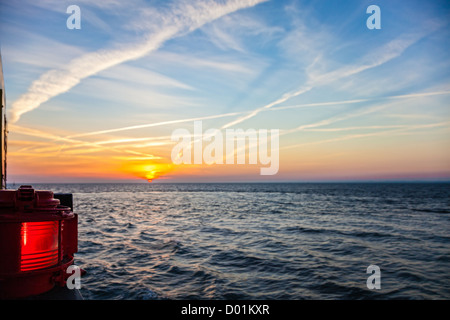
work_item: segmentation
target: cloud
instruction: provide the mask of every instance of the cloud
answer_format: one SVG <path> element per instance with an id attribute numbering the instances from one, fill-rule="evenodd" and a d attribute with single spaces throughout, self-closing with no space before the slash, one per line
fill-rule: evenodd
<path id="1" fill-rule="evenodd" d="M 328 102 L 322 102 L 298 105 L 273 107 L 273 105 L 279 104 L 281 100 L 286 100 L 290 98 L 290 96 L 286 96 L 262 108 L 253 111 L 249 113 L 243 112 L 237 112 L 220 114 L 208 116 L 173 120 L 157 122 L 139 125 L 129 126 L 109 129 L 82 133 L 64 137 L 61 139 L 68 139 L 92 136 L 112 133 L 132 130 L 177 124 L 182 123 L 223 118 L 239 115 L 246 114 L 238 119 L 249 118 L 260 112 L 267 111 L 274 111 L 287 109 L 324 106 L 333 106 L 345 104 L 355 104 L 364 102 L 368 102 L 380 100 L 391 100 L 415 98 L 440 95 L 446 95 L 450 94 L 450 91 L 435 91 L 433 92 L 425 92 L 383 97 L 376 99 L 366 99 L 348 100 Z M 386 108 L 387 104 L 382 106 L 378 106 L 341 116 L 329 119 L 316 123 L 285 131 L 284 134 L 301 130 L 315 127 L 350 118 L 380 110 Z M 128 141 L 137 141 L 153 139 L 159 139 L 157 138 L 137 138 L 135 139 L 128 139 Z M 226 126 L 231 126 L 233 122 L 223 125 L 222 129 L 226 129 Z M 109 143 L 113 143 L 108 141 L 103 142 L 99 141 L 98 144 Z M 300 91 L 293 94 L 300 94 Z"/>
<path id="2" fill-rule="evenodd" d="M 152 127 L 163 126 L 174 124 L 204 120 L 226 117 L 238 115 L 240 113 L 234 112 L 236 113 L 230 113 L 208 116 L 200 117 L 183 119 L 166 121 L 159 122 L 139 125 L 103 130 L 73 135 L 66 137 L 67 139 L 77 137 L 83 137 L 95 135 L 104 134 L 123 131 L 139 129 Z"/>
<path id="3" fill-rule="evenodd" d="M 116 80 L 121 83 L 128 82 L 134 86 L 139 85 L 159 87 L 169 87 L 182 89 L 189 90 L 194 90 L 196 89 L 189 85 L 174 79 L 153 71 L 147 68 L 140 68 L 123 64 L 109 69 L 101 75 L 110 80 Z M 124 75 L 126 75 L 126 79 L 124 79 Z"/>
<path id="4" fill-rule="evenodd" d="M 224 125 L 222 129 L 230 127 L 252 118 L 265 110 L 270 109 L 292 98 L 296 97 L 305 93 L 316 87 L 320 87 L 357 74 L 362 72 L 382 65 L 400 56 L 408 48 L 427 34 L 427 32 L 422 32 L 416 34 L 406 35 L 391 41 L 382 46 L 377 50 L 362 57 L 358 63 L 343 66 L 332 71 L 324 72 L 314 70 L 314 66 L 317 65 L 317 59 L 312 62 L 310 66 L 306 68 L 308 79 L 305 85 L 294 91 L 286 93 L 280 98 L 262 107 L 255 109 L 248 114 L 240 117 Z"/>
<path id="5" fill-rule="evenodd" d="M 246 15 L 237 14 L 232 16 L 227 16 L 222 19 L 210 27 L 202 29 L 202 31 L 208 38 L 208 40 L 218 48 L 225 51 L 232 50 L 242 53 L 249 54 L 248 42 L 256 42 L 259 44 L 265 44 L 271 41 L 275 37 L 284 32 L 284 29 L 278 26 L 268 26 L 262 19 Z"/>
<path id="6" fill-rule="evenodd" d="M 356 110 L 350 112 L 346 114 L 336 116 L 326 119 L 314 123 L 298 126 L 297 128 L 286 130 L 282 134 L 288 134 L 301 131 L 307 130 L 318 127 L 329 125 L 333 123 L 342 121 L 357 117 L 358 117 L 376 112 L 396 105 L 396 102 L 386 103 L 387 104 L 376 105 L 366 108 Z"/>
<path id="7" fill-rule="evenodd" d="M 310 88 L 312 87 L 304 87 L 294 92 L 288 93 L 284 95 L 280 98 L 264 106 L 259 108 L 252 111 L 248 114 L 244 116 L 239 117 L 239 118 L 224 125 L 223 125 L 221 129 L 225 129 L 235 125 L 251 118 L 252 118 L 261 112 L 267 110 L 288 100 L 293 97 L 300 95 L 312 89 Z"/>
<path id="8" fill-rule="evenodd" d="M 214 70 L 215 72 L 228 73 L 234 76 L 238 73 L 242 76 L 248 75 L 252 75 L 255 73 L 254 66 L 245 65 L 240 61 L 234 60 L 229 57 L 218 56 L 212 57 L 208 57 L 202 56 L 201 58 L 190 55 L 183 50 L 183 54 L 166 51 L 160 51 L 152 54 L 152 61 L 156 61 L 161 64 L 179 65 L 184 68 Z M 244 60 L 245 63 L 249 62 Z"/>
<path id="9" fill-rule="evenodd" d="M 283 147 L 282 149 L 289 149 L 301 147 L 309 145 L 313 145 L 334 142 L 343 141 L 362 138 L 380 136 L 387 136 L 391 137 L 395 134 L 410 134 L 417 130 L 433 128 L 446 127 L 450 125 L 449 121 L 427 124 L 408 125 L 400 126 L 396 129 L 391 130 L 387 130 L 369 133 L 357 134 L 346 135 L 346 136 L 327 139 L 317 141 L 307 142 L 299 144 L 291 145 Z M 384 126 L 380 129 L 386 129 L 395 128 L 395 126 Z"/>
<path id="10" fill-rule="evenodd" d="M 335 81 L 344 78 L 360 73 L 366 70 L 374 68 L 382 65 L 402 55 L 404 51 L 423 37 L 426 35 L 423 33 L 417 33 L 419 34 L 404 35 L 385 44 L 376 50 L 362 57 L 359 63 L 351 65 L 347 65 L 336 69 L 332 71 L 323 73 L 310 70 L 309 78 L 308 82 L 312 85 L 324 85 Z"/>
<path id="11" fill-rule="evenodd" d="M 15 124 L 9 124 L 9 129 L 19 133 L 19 134 L 31 136 L 56 141 L 61 141 L 65 143 L 69 143 L 73 147 L 81 147 L 87 150 L 85 152 L 90 152 L 95 149 L 96 150 L 111 151 L 117 153 L 123 153 L 123 152 L 135 155 L 150 157 L 153 157 L 153 155 L 132 150 L 126 149 L 118 149 L 115 147 L 111 147 L 105 146 L 100 143 L 92 142 L 88 142 L 77 140 L 71 138 L 61 137 L 51 133 L 19 126 Z M 60 146 L 56 147 L 42 148 L 41 147 L 40 152 L 45 152 L 49 155 L 49 151 L 56 151 L 58 152 L 63 148 Z M 83 150 L 80 151 L 83 153 Z M 90 147 L 92 148 L 85 148 Z"/>
<path id="12" fill-rule="evenodd" d="M 43 103 L 60 94 L 68 91 L 84 79 L 111 67 L 128 61 L 138 59 L 159 48 L 164 42 L 177 36 L 181 36 L 199 28 L 205 24 L 235 11 L 259 4 L 266 0 L 231 0 L 224 2 L 214 2 L 203 0 L 196 1 L 180 1 L 175 5 L 171 4 L 166 12 L 160 14 L 158 19 L 153 19 L 153 24 L 147 26 L 148 33 L 144 37 L 143 41 L 131 44 L 121 44 L 111 49 L 101 49 L 97 51 L 85 54 L 72 60 L 63 68 L 50 70 L 34 81 L 26 93 L 13 103 L 10 112 L 10 119 L 12 123 L 17 122 L 23 114 L 37 108 Z"/>
<path id="13" fill-rule="evenodd" d="M 369 99 L 349 100 L 330 102 L 299 105 L 274 108 L 272 111 L 285 109 L 306 107 L 315 106 L 332 106 L 344 104 L 355 104 L 365 102 L 375 102 L 379 100 L 395 100 L 392 102 L 353 111 L 346 114 L 333 117 L 314 123 L 303 125 L 293 129 L 285 130 L 282 134 L 287 134 L 296 132 L 327 125 L 337 122 L 365 115 L 397 105 L 396 100 L 407 99 L 450 94 L 450 91 L 438 91 L 436 92 L 429 92 L 405 94 L 403 95 L 389 96 L 376 99 Z"/>

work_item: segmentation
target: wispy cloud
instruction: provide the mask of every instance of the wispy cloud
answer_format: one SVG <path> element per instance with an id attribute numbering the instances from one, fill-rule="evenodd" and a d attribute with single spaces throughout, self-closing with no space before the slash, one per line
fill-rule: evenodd
<path id="1" fill-rule="evenodd" d="M 376 50 L 362 57 L 359 62 L 351 65 L 347 65 L 325 73 L 318 70 L 310 69 L 309 74 L 309 83 L 314 86 L 323 85 L 334 82 L 337 80 L 351 76 L 362 72 L 382 65 L 402 55 L 404 51 L 423 37 L 428 33 L 416 33 L 418 34 L 403 35 L 385 44 Z"/>
<path id="2" fill-rule="evenodd" d="M 442 122 L 427 124 L 422 124 L 399 126 L 401 127 L 390 130 L 386 130 L 368 133 L 354 134 L 333 138 L 316 141 L 305 142 L 305 143 L 291 145 L 280 148 L 283 149 L 289 149 L 313 145 L 342 141 L 350 140 L 354 139 L 370 137 L 379 136 L 386 136 L 384 135 L 392 136 L 396 134 L 400 134 L 413 133 L 417 130 L 434 128 L 443 127 L 448 127 L 450 124 L 449 120 Z M 392 129 L 388 126 L 385 126 L 381 129 Z"/>
<path id="3" fill-rule="evenodd" d="M 329 125 L 338 122 L 366 115 L 383 110 L 396 105 L 396 101 L 383 104 L 377 104 L 357 110 L 353 110 L 347 113 L 331 117 L 320 121 L 299 126 L 295 128 L 291 129 L 284 130 L 282 134 L 284 135 L 301 131 L 310 130 L 310 129 Z"/>
<path id="4" fill-rule="evenodd" d="M 64 136 L 52 134 L 38 130 L 20 127 L 14 124 L 11 128 L 16 131 L 24 134 L 58 142 L 64 142 L 64 147 L 60 146 L 50 145 L 43 146 L 35 143 L 26 143 L 22 151 L 33 149 L 37 153 L 50 152 L 87 147 L 94 147 L 88 150 L 104 150 L 98 149 L 106 145 L 113 145 L 116 152 L 120 150 L 138 148 L 161 146 L 173 143 L 169 136 L 156 136 L 133 138 L 119 138 L 102 140 L 91 142 L 86 142 L 78 139 L 94 136 L 141 129 L 173 125 L 184 123 L 191 123 L 195 121 L 210 120 L 224 118 L 244 114 L 248 116 L 252 114 L 245 112 L 236 112 L 200 117 L 179 119 L 175 120 L 157 122 L 139 125 L 122 127 L 82 133 L 73 135 Z M 319 128 L 337 122 L 369 114 L 377 111 L 381 111 L 393 105 L 392 103 L 373 106 L 357 110 L 341 115 L 322 120 L 317 122 L 304 125 L 291 129 L 286 129 L 281 131 L 281 136 L 301 131 L 310 131 L 333 132 L 356 130 L 372 129 L 406 128 L 404 125 L 397 125 L 365 126 L 337 128 Z M 431 92 L 425 92 L 383 97 L 371 99 L 362 99 L 312 103 L 308 104 L 275 107 L 271 109 L 267 108 L 257 112 L 274 111 L 289 109 L 299 108 L 322 107 L 320 106 L 331 107 L 341 105 L 355 104 L 371 102 L 408 99 L 442 95 L 449 95 L 450 91 L 435 91 Z M 385 118 L 391 116 L 418 119 L 423 119 L 423 115 L 416 115 L 408 117 L 408 115 L 384 114 Z M 130 144 L 130 143 L 142 142 L 140 144 Z"/>
<path id="5" fill-rule="evenodd" d="M 143 41 L 131 44 L 120 44 L 111 49 L 103 49 L 83 55 L 70 61 L 64 68 L 51 70 L 45 73 L 38 79 L 34 81 L 26 93 L 13 103 L 10 112 L 10 120 L 13 124 L 25 113 L 37 108 L 43 103 L 54 97 L 71 89 L 84 79 L 111 67 L 128 61 L 137 59 L 157 49 L 166 41 L 173 38 L 193 31 L 208 23 L 225 15 L 241 9 L 253 6 L 266 0 L 231 0 L 224 2 L 214 2 L 202 0 L 196 1 L 180 1 L 176 6 L 172 5 L 168 11 L 161 14 L 158 22 L 163 24 L 153 24 L 148 28 L 149 32 L 145 36 Z"/>
<path id="6" fill-rule="evenodd" d="M 190 54 L 187 52 L 177 53 L 161 50 L 154 53 L 151 56 L 154 61 L 158 61 L 158 64 L 167 64 L 180 66 L 183 68 L 201 70 L 214 70 L 214 72 L 220 72 L 224 74 L 228 73 L 234 75 L 238 74 L 241 76 L 251 75 L 255 74 L 254 65 L 250 66 L 234 59 L 228 56 L 221 56 L 207 57 L 204 55 L 200 58 Z"/>
<path id="7" fill-rule="evenodd" d="M 225 129 L 240 123 L 244 121 L 254 117 L 260 113 L 284 102 L 292 98 L 300 95 L 311 90 L 312 87 L 308 86 L 302 88 L 297 91 L 285 94 L 280 98 L 262 107 L 255 109 L 247 114 L 243 116 L 239 117 L 239 118 L 224 125 L 223 125 L 221 129 Z"/>
<path id="8" fill-rule="evenodd" d="M 447 91 L 437 91 L 429 92 L 415 93 L 400 95 L 379 97 L 377 98 L 357 99 L 336 101 L 324 102 L 309 103 L 305 104 L 289 105 L 276 107 L 271 108 L 270 111 L 274 111 L 283 110 L 303 108 L 320 107 L 330 107 L 342 105 L 358 104 L 368 102 L 373 102 L 387 100 L 406 99 L 413 98 L 417 98 L 442 95 L 450 95 L 450 90 Z M 415 118 L 420 119 L 426 117 L 436 118 L 432 116 L 421 114 L 387 114 L 386 117 L 409 118 Z"/>
<path id="9" fill-rule="evenodd" d="M 84 133 L 68 136 L 66 138 L 84 137 L 89 136 L 118 132 L 123 131 L 139 129 L 146 128 L 161 126 L 176 124 L 190 122 L 220 118 L 234 116 L 239 114 L 242 112 L 235 112 L 233 113 L 228 113 L 216 115 L 200 117 L 183 119 L 164 121 L 153 123 L 117 128 L 97 131 Z"/>
<path id="10" fill-rule="evenodd" d="M 225 51 L 232 50 L 242 53 L 250 54 L 249 53 L 247 41 L 259 41 L 262 43 L 266 43 L 270 41 L 275 37 L 284 32 L 284 28 L 277 26 L 269 26 L 261 19 L 250 16 L 242 16 L 240 13 L 232 16 L 228 16 L 211 26 L 211 28 L 206 28 L 202 30 L 207 36 L 209 41 L 215 45 L 218 48 Z"/>
<path id="11" fill-rule="evenodd" d="M 79 148 L 80 147 L 85 149 L 79 151 L 80 153 L 89 152 L 94 150 L 99 151 L 111 151 L 117 153 L 125 153 L 142 156 L 149 157 L 155 156 L 150 154 L 139 152 L 134 150 L 126 149 L 119 149 L 115 147 L 111 147 L 102 145 L 102 143 L 90 142 L 83 141 L 70 138 L 63 137 L 47 132 L 35 129 L 28 128 L 14 124 L 9 124 L 9 128 L 22 135 L 30 136 L 56 141 L 60 141 L 68 144 L 73 147 Z M 58 153 L 62 148 L 62 146 L 58 146 L 56 147 L 41 148 L 39 152 L 44 152 L 48 153 L 51 151 Z"/>
<path id="12" fill-rule="evenodd" d="M 428 34 L 435 30 L 439 27 L 435 24 L 433 27 L 418 33 L 404 35 L 388 42 L 376 50 L 361 57 L 357 63 L 341 66 L 331 71 L 323 71 L 323 54 L 317 51 L 317 58 L 313 60 L 309 66 L 305 68 L 307 79 L 306 83 L 297 90 L 286 93 L 280 98 L 262 107 L 255 109 L 247 114 L 236 119 L 224 125 L 222 128 L 227 128 L 235 125 L 254 117 L 263 111 L 270 109 L 287 101 L 293 98 L 301 95 L 315 88 L 334 83 L 339 80 L 353 76 L 365 71 L 378 67 L 402 55 L 404 51 Z"/>
<path id="13" fill-rule="evenodd" d="M 199 121 L 217 119 L 246 114 L 245 117 L 249 117 L 253 116 L 253 112 L 249 113 L 245 112 L 234 112 L 201 117 L 179 119 L 175 120 L 157 122 L 139 125 L 122 127 L 96 131 L 88 132 L 62 137 L 52 135 L 48 136 L 44 134 L 45 138 L 60 140 L 70 143 L 74 143 L 73 147 L 77 147 L 84 146 L 85 143 L 73 139 L 133 130 L 171 125 L 183 123 L 191 123 L 195 121 Z M 449 95 L 450 91 L 435 91 L 433 92 L 414 93 L 401 95 L 383 97 L 372 99 L 362 99 L 312 103 L 308 104 L 275 107 L 270 110 L 270 105 L 256 112 L 274 111 L 297 108 L 328 106 L 334 106 L 346 104 L 353 104 L 386 100 L 395 100 L 416 98 L 440 95 Z M 342 115 L 323 120 L 318 122 L 282 131 L 282 135 L 302 131 L 331 131 L 354 130 L 358 127 L 349 128 L 329 129 L 315 129 L 315 128 L 367 114 L 388 108 L 392 104 L 383 104 L 355 111 Z M 156 140 L 165 140 L 170 141 L 170 136 L 159 136 L 155 137 L 127 138 L 105 140 L 94 142 L 95 145 L 118 144 Z M 166 144 L 162 142 L 156 142 L 143 145 L 134 145 L 131 147 L 146 147 Z M 377 129 L 386 128 L 386 126 L 382 127 L 373 126 L 371 129 Z M 222 129 L 227 128 L 223 125 Z M 286 100 L 290 97 L 284 97 Z"/>

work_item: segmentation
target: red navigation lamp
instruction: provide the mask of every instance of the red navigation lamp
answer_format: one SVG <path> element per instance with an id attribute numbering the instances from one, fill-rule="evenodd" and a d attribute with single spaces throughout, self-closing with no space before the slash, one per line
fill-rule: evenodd
<path id="1" fill-rule="evenodd" d="M 21 258 L 20 271 L 31 271 L 53 266 L 58 263 L 58 247 L 59 221 L 45 221 L 41 222 L 23 222 L 21 228 Z"/>
<path id="2" fill-rule="evenodd" d="M 23 298 L 43 293 L 52 289 L 55 285 L 64 286 L 70 274 L 66 273 L 68 266 L 72 265 L 78 245 L 77 214 L 73 213 L 71 207 L 61 205 L 60 201 L 52 191 L 41 191 L 35 190 L 30 186 L 22 186 L 17 190 L 0 190 L 0 298 L 5 299 Z"/>

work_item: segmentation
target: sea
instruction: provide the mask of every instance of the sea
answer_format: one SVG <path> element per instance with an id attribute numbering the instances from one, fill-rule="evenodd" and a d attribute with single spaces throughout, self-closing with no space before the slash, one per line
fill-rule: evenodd
<path id="1" fill-rule="evenodd" d="M 79 241 L 75 264 L 87 272 L 82 278 L 80 291 L 85 299 L 100 300 L 293 300 L 432 299 L 445 300 L 450 298 L 450 183 L 173 183 L 92 184 L 32 184 L 35 189 L 73 194 L 74 208 L 79 218 Z"/>

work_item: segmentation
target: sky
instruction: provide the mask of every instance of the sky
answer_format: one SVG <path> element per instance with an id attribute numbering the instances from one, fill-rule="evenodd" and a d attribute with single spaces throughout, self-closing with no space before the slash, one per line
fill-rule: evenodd
<path id="1" fill-rule="evenodd" d="M 168 0 L 92 1 L 84 0 L 0 1 L 0 44 L 5 82 L 8 124 L 8 182 L 147 182 L 374 181 L 450 181 L 450 5 L 447 1 L 355 0 L 342 1 L 270 0 Z M 238 164 L 175 164 L 170 154 L 178 142 L 171 139 L 173 132 L 182 129 L 194 132 L 194 121 L 201 121 L 203 130 L 215 129 L 225 136 L 227 129 L 279 130 L 278 169 L 275 175 L 260 175 L 263 162 Z M 380 8 L 380 29 L 369 29 L 366 24 L 374 12 L 365 12 L 371 4 Z M 74 12 L 66 10 L 73 4 L 80 8 L 80 29 L 68 29 L 67 22 Z"/>

